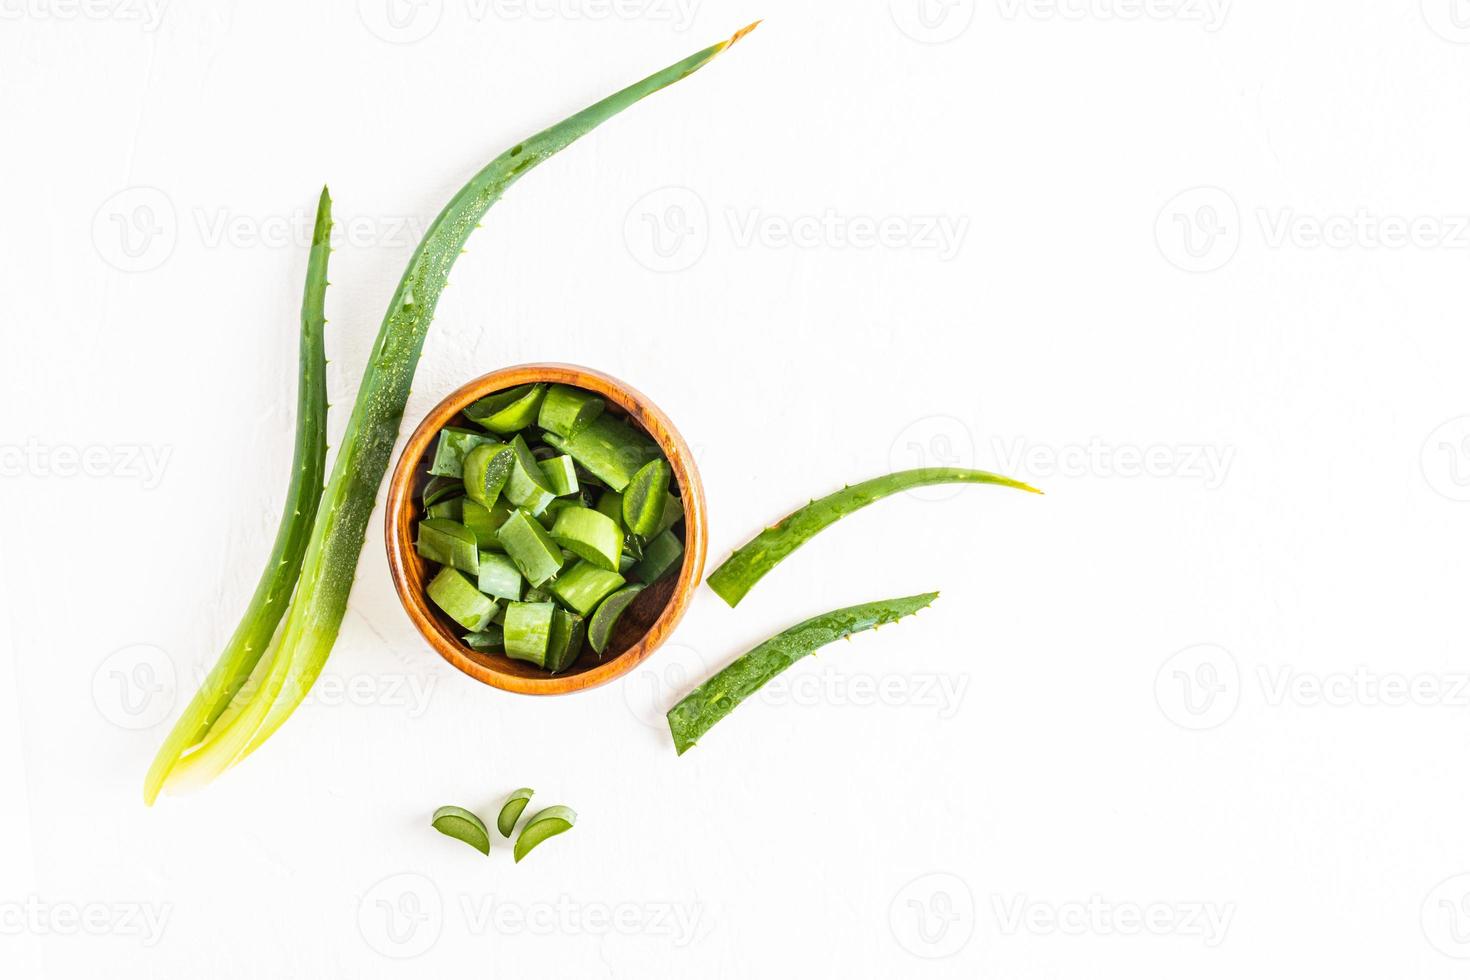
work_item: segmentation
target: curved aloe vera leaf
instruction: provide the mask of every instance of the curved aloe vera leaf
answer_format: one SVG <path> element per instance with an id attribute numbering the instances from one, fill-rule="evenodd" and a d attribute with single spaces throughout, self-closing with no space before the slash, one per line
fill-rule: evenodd
<path id="1" fill-rule="evenodd" d="M 440 212 L 414 253 L 391 302 L 363 378 L 312 536 L 301 578 L 271 669 L 249 702 L 224 731 L 213 730 L 198 752 L 184 760 L 189 780 L 210 779 L 254 750 L 280 726 L 302 701 L 324 665 L 341 625 L 371 511 L 390 457 L 424 340 L 449 272 L 485 212 L 523 174 L 629 106 L 695 72 L 749 31 L 753 25 L 624 89 L 505 151 L 474 176 Z"/>
<path id="2" fill-rule="evenodd" d="M 514 830 L 515 825 L 534 793 L 533 788 L 525 787 L 516 790 L 509 796 L 499 812 L 497 819 L 497 829 L 503 837 L 509 838 Z"/>
<path id="3" fill-rule="evenodd" d="M 707 731 L 768 682 L 796 662 L 838 639 L 896 621 L 930 605 L 939 594 L 933 592 L 907 597 L 881 600 L 835 610 L 809 619 L 765 641 L 737 659 L 695 689 L 666 714 L 677 752 L 680 756 L 695 744 Z"/>
<path id="4" fill-rule="evenodd" d="M 309 256 L 301 316 L 297 424 L 291 479 L 279 528 L 269 559 L 244 616 L 215 665 L 163 743 L 145 777 L 144 800 L 151 806 L 166 779 L 183 753 L 195 746 L 226 709 L 268 648 L 296 584 L 322 492 L 325 473 L 327 400 L 324 340 L 324 308 L 332 227 L 330 195 L 324 186 L 320 197 Z"/>
<path id="5" fill-rule="evenodd" d="M 467 844 L 488 856 L 491 844 L 488 831 L 482 820 L 473 812 L 458 806 L 448 805 L 437 808 L 431 819 L 431 826 L 443 834 Z"/>
<path id="6" fill-rule="evenodd" d="M 849 486 L 809 503 L 767 529 L 739 548 L 707 578 L 707 585 L 733 608 L 761 578 L 786 557 L 816 534 L 841 518 L 895 493 L 923 486 L 959 483 L 995 484 L 1037 493 L 1042 491 L 1016 480 L 984 471 L 958 468 L 921 468 L 891 473 Z"/>

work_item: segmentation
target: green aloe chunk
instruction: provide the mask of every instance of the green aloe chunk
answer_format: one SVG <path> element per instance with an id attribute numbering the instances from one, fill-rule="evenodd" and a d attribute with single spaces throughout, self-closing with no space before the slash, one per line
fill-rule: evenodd
<path id="1" fill-rule="evenodd" d="M 439 501 L 426 508 L 426 517 L 450 520 L 459 523 L 464 523 L 464 506 L 468 498 L 462 496 Z"/>
<path id="2" fill-rule="evenodd" d="M 566 670 L 574 663 L 580 654 L 585 636 L 585 622 L 582 616 L 557 608 L 553 614 L 552 627 L 543 667 L 554 674 Z"/>
<path id="3" fill-rule="evenodd" d="M 605 490 L 599 495 L 594 509 L 604 514 L 622 525 L 622 494 L 612 490 Z"/>
<path id="4" fill-rule="evenodd" d="M 490 652 L 500 650 L 503 645 L 503 634 L 501 628 L 493 622 L 493 617 L 492 622 L 488 624 L 481 630 L 465 634 L 462 638 L 464 643 L 472 649 L 482 652 Z M 501 614 L 501 610 L 497 609 L 497 615 Z"/>
<path id="5" fill-rule="evenodd" d="M 683 544 L 672 531 L 665 530 L 644 544 L 642 558 L 634 569 L 634 577 L 646 584 L 650 585 L 678 566 L 683 553 Z"/>
<path id="6" fill-rule="evenodd" d="M 606 650 L 617 621 L 643 589 L 644 585 L 634 584 L 618 590 L 602 600 L 591 617 L 588 629 L 588 641 L 595 651 L 600 655 Z"/>
<path id="7" fill-rule="evenodd" d="M 564 438 L 548 432 L 544 440 L 550 445 L 572 456 L 575 461 L 614 490 L 622 492 L 635 473 L 647 462 L 660 456 L 660 451 L 653 441 L 626 422 L 605 413 L 595 419 L 574 437 Z"/>
<path id="8" fill-rule="evenodd" d="M 617 571 L 623 546 L 624 535 L 617 522 L 600 512 L 583 507 L 568 507 L 559 511 L 550 534 L 559 545 L 600 568 L 610 571 Z"/>
<path id="9" fill-rule="evenodd" d="M 522 586 L 522 576 L 513 561 L 505 555 L 497 554 L 482 554 L 479 559 L 478 584 L 479 591 L 492 597 L 517 601 L 521 598 Z"/>
<path id="10" fill-rule="evenodd" d="M 707 580 L 710 587 L 733 608 L 761 578 L 787 556 L 816 534 L 843 517 L 895 493 L 929 485 L 964 483 L 1001 485 L 1035 493 L 1040 491 L 1017 480 L 980 470 L 940 467 L 915 469 L 888 474 L 849 486 L 810 503 L 765 530 L 735 551 Z"/>
<path id="11" fill-rule="evenodd" d="M 661 522 L 671 474 L 669 464 L 662 457 L 649 461 L 635 473 L 622 494 L 623 522 L 630 533 L 646 536 L 655 534 Z"/>
<path id="12" fill-rule="evenodd" d="M 930 605 L 939 593 L 927 593 L 913 596 L 876 601 L 836 610 L 809 619 L 767 640 L 735 660 L 695 689 L 666 714 L 677 752 L 681 755 L 694 745 L 713 726 L 764 685 L 800 659 L 841 638 L 899 620 Z"/>
<path id="13" fill-rule="evenodd" d="M 478 572 L 479 564 L 475 534 L 464 525 L 443 518 L 429 518 L 418 523 L 417 553 L 428 560 L 473 574 Z"/>
<path id="14" fill-rule="evenodd" d="M 540 407 L 537 423 L 539 427 L 564 438 L 570 438 L 577 435 L 589 424 L 604 412 L 605 404 L 603 399 L 585 390 L 562 384 L 553 384 L 546 393 Z"/>
<path id="15" fill-rule="evenodd" d="M 546 388 L 545 384 L 528 384 L 487 396 L 474 402 L 463 411 L 466 417 L 487 429 L 498 434 L 510 434 L 525 428 L 536 419 Z"/>
<path id="16" fill-rule="evenodd" d="M 502 499 L 489 507 L 472 500 L 465 498 L 461 509 L 463 522 L 474 534 L 477 545 L 482 552 L 488 550 L 503 551 L 498 538 L 498 531 L 515 509 Z"/>
<path id="17" fill-rule="evenodd" d="M 573 461 L 569 455 L 560 455 L 539 461 L 539 465 L 542 472 L 556 497 L 564 497 L 578 493 L 580 488 L 576 475 Z"/>
<path id="18" fill-rule="evenodd" d="M 429 473 L 454 478 L 462 478 L 464 459 L 476 446 L 487 444 L 494 444 L 498 441 L 483 433 L 468 429 L 450 426 L 441 430 L 436 443 L 435 455 Z"/>
<path id="19" fill-rule="evenodd" d="M 604 598 L 625 584 L 623 576 L 615 572 L 602 569 L 582 559 L 562 573 L 551 586 L 551 592 L 567 606 L 583 616 L 589 615 Z"/>
<path id="20" fill-rule="evenodd" d="M 505 652 L 508 657 L 530 662 L 544 668 L 557 606 L 551 602 L 511 602 L 507 607 L 502 629 Z"/>
<path id="21" fill-rule="evenodd" d="M 522 436 L 518 435 L 509 443 L 514 453 L 514 461 L 504 492 L 508 501 L 518 507 L 523 507 L 535 516 L 542 513 L 556 496 L 551 484 L 534 455 Z"/>
<path id="22" fill-rule="evenodd" d="M 532 586 L 539 586 L 553 578 L 561 569 L 565 556 L 547 532 L 528 511 L 517 508 L 498 531 L 498 539 L 521 573 Z"/>
<path id="23" fill-rule="evenodd" d="M 666 494 L 664 507 L 658 525 L 651 534 L 655 536 L 670 529 L 685 517 L 681 499 L 673 494 Z"/>
<path id="24" fill-rule="evenodd" d="M 498 830 L 503 837 L 510 838 L 517 821 L 526 807 L 534 792 L 530 787 L 515 790 L 507 799 L 500 810 L 496 821 Z"/>
<path id="25" fill-rule="evenodd" d="M 517 864 L 527 854 L 545 840 L 569 830 L 575 825 L 576 813 L 569 807 L 557 805 L 540 811 L 529 819 L 514 844 L 514 859 Z"/>
<path id="26" fill-rule="evenodd" d="M 467 630 L 474 632 L 484 629 L 491 621 L 497 606 L 495 601 L 479 592 L 475 583 L 458 570 L 446 567 L 440 570 L 426 590 L 430 599 L 452 619 Z"/>
<path id="27" fill-rule="evenodd" d="M 618 571 L 626 577 L 631 574 L 638 563 L 640 558 L 630 550 L 625 550 L 620 558 Z M 629 537 L 628 541 L 635 540 Z"/>
<path id="28" fill-rule="evenodd" d="M 488 856 L 490 849 L 490 839 L 487 828 L 481 819 L 472 812 L 464 808 L 452 805 L 439 807 L 434 813 L 431 822 L 432 827 L 445 835 L 468 844 Z"/>
<path id="29" fill-rule="evenodd" d="M 444 476 L 432 476 L 423 489 L 422 498 L 426 507 L 450 498 L 463 495 L 464 491 L 463 479 Z"/>
<path id="30" fill-rule="evenodd" d="M 479 445 L 469 451 L 464 460 L 462 477 L 466 495 L 471 499 L 489 508 L 497 502 L 511 475 L 515 456 L 511 445 L 491 442 Z"/>

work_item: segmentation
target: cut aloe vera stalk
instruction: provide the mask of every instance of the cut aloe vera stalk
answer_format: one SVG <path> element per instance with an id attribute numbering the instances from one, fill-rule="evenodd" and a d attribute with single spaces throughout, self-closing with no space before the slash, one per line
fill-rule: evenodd
<path id="1" fill-rule="evenodd" d="M 582 507 L 567 507 L 558 512 L 551 536 L 559 545 L 600 568 L 610 571 L 618 570 L 624 539 L 623 531 L 614 520 L 595 510 Z"/>
<path id="2" fill-rule="evenodd" d="M 510 445 L 492 442 L 477 446 L 468 452 L 464 459 L 462 477 L 466 495 L 471 499 L 487 507 L 494 505 L 498 500 L 510 477 L 515 456 Z"/>
<path id="3" fill-rule="evenodd" d="M 564 438 L 572 438 L 604 412 L 605 404 L 604 400 L 588 391 L 561 384 L 553 384 L 546 393 L 540 408 L 537 423 L 539 427 Z"/>
<path id="4" fill-rule="evenodd" d="M 629 424 L 604 413 L 590 423 L 576 437 L 564 438 L 549 432 L 544 437 L 548 444 L 572 456 L 575 461 L 614 490 L 622 492 L 635 473 L 647 462 L 660 456 L 659 447 Z"/>
<path id="5" fill-rule="evenodd" d="M 497 443 L 495 439 L 482 432 L 456 427 L 446 427 L 440 431 L 436 444 L 435 457 L 428 472 L 434 475 L 440 475 L 452 478 L 461 478 L 463 474 L 463 462 L 469 452 L 479 445 Z"/>
<path id="6" fill-rule="evenodd" d="M 466 526 L 447 519 L 433 518 L 421 521 L 418 526 L 417 553 L 427 560 L 474 574 L 478 572 L 478 552 L 475 536 Z"/>
<path id="7" fill-rule="evenodd" d="M 535 791 L 527 787 L 516 790 L 510 795 L 502 806 L 497 819 L 497 829 L 503 837 L 509 838 L 514 829 L 515 825 Z"/>
<path id="8" fill-rule="evenodd" d="M 503 634 L 501 628 L 492 622 L 481 630 L 465 634 L 462 638 L 464 643 L 472 649 L 482 652 L 489 652 L 499 650 L 503 647 Z M 497 615 L 501 611 L 497 610 Z"/>
<path id="9" fill-rule="evenodd" d="M 519 601 L 521 597 L 522 585 L 522 576 L 512 560 L 505 555 L 497 554 L 482 554 L 480 558 L 478 577 L 478 590 L 491 597 Z"/>
<path id="10" fill-rule="evenodd" d="M 463 410 L 466 417 L 487 429 L 498 434 L 510 434 L 525 428 L 536 419 L 546 387 L 543 383 L 521 386 L 480 399 Z"/>
<path id="11" fill-rule="evenodd" d="M 623 492 L 623 522 L 630 533 L 646 536 L 652 535 L 657 530 L 662 518 L 670 477 L 670 467 L 664 459 L 658 458 L 648 462 L 636 472 Z"/>
<path id="12" fill-rule="evenodd" d="M 523 509 L 517 509 L 505 522 L 498 531 L 498 538 L 505 551 L 514 562 L 521 573 L 532 586 L 539 586 L 556 576 L 566 557 L 547 532 L 531 514 Z"/>
<path id="13" fill-rule="evenodd" d="M 426 589 L 429 598 L 452 619 L 467 630 L 473 632 L 482 630 L 489 624 L 496 610 L 495 601 L 479 592 L 475 583 L 458 570 L 446 567 L 441 569 Z"/>
<path id="14" fill-rule="evenodd" d="M 482 552 L 489 550 L 502 551 L 497 535 L 500 528 L 514 511 L 513 507 L 503 500 L 499 500 L 491 507 L 487 507 L 475 501 L 464 498 L 461 508 L 462 522 L 474 534 L 477 545 Z"/>
<path id="15" fill-rule="evenodd" d="M 560 455 L 539 461 L 539 465 L 542 472 L 556 497 L 560 498 L 578 493 L 580 488 L 575 471 L 575 466 L 570 456 Z"/>
<path id="16" fill-rule="evenodd" d="M 442 806 L 434 812 L 431 823 L 432 827 L 445 835 L 468 844 L 488 856 L 490 849 L 490 837 L 483 821 L 471 811 L 457 806 Z"/>
<path id="17" fill-rule="evenodd" d="M 534 515 L 541 514 L 556 496 L 546 474 L 541 471 L 540 464 L 522 437 L 518 435 L 509 443 L 514 453 L 514 463 L 504 490 L 507 500 L 518 507 L 523 507 Z"/>
<path id="18" fill-rule="evenodd" d="M 643 545 L 643 556 L 634 570 L 634 577 L 646 584 L 652 584 L 679 565 L 683 552 L 683 545 L 672 531 L 665 530 Z"/>
<path id="19" fill-rule="evenodd" d="M 565 832 L 575 826 L 576 814 L 570 807 L 556 805 L 543 810 L 531 817 L 521 832 L 514 845 L 514 859 L 517 863 L 534 848 L 549 838 Z"/>
<path id="20" fill-rule="evenodd" d="M 528 661 L 544 668 L 556 607 L 553 602 L 512 602 L 507 606 L 503 627 L 503 639 L 506 655 L 511 658 Z"/>
<path id="21" fill-rule="evenodd" d="M 594 509 L 621 524 L 622 520 L 622 494 L 612 490 L 604 490 L 598 498 Z"/>
<path id="22" fill-rule="evenodd" d="M 462 495 L 464 491 L 463 480 L 444 476 L 433 476 L 426 485 L 423 491 L 422 498 L 425 505 L 429 506 L 446 499 Z"/>
<path id="23" fill-rule="evenodd" d="M 605 598 L 597 607 L 591 618 L 588 628 L 588 641 L 599 656 L 606 650 L 617 622 L 622 614 L 645 587 L 642 585 L 634 584 L 618 590 Z"/>
<path id="24" fill-rule="evenodd" d="M 566 670 L 574 663 L 580 654 L 585 635 L 585 621 L 583 617 L 557 607 L 553 615 L 552 626 L 545 659 L 543 666 L 554 674 Z"/>
<path id="25" fill-rule="evenodd" d="M 467 498 L 462 496 L 440 501 L 426 508 L 426 517 L 450 520 L 459 523 L 463 523 L 464 507 Z"/>
<path id="26" fill-rule="evenodd" d="M 560 575 L 551 587 L 552 594 L 566 605 L 583 616 L 589 615 L 604 598 L 625 584 L 625 580 L 621 574 L 599 568 L 582 559 Z"/>

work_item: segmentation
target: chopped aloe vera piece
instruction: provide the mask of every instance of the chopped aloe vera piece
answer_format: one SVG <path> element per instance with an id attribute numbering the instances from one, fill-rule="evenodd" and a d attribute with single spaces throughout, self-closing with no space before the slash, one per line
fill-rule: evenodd
<path id="1" fill-rule="evenodd" d="M 666 530 L 644 544 L 642 558 L 634 570 L 634 577 L 646 584 L 652 584 L 670 571 L 678 567 L 683 553 L 682 541 L 671 531 Z"/>
<path id="2" fill-rule="evenodd" d="M 517 864 L 524 856 L 541 843 L 551 837 L 562 833 L 572 828 L 576 820 L 576 813 L 569 807 L 557 805 L 545 809 L 532 816 L 522 830 L 514 845 L 514 859 Z"/>
<path id="3" fill-rule="evenodd" d="M 532 662 L 538 666 L 544 667 L 552 630 L 552 624 L 557 607 L 551 602 L 512 602 L 507 606 L 503 629 L 503 639 L 506 655 L 510 658 Z"/>
<path id="4" fill-rule="evenodd" d="M 583 507 L 567 507 L 558 511 L 555 523 L 550 532 L 553 539 L 564 548 L 602 569 L 616 572 L 623 547 L 624 535 L 617 522 L 600 512 Z"/>
<path id="5" fill-rule="evenodd" d="M 622 494 L 612 490 L 604 490 L 597 499 L 595 509 L 621 524 L 622 520 Z"/>
<path id="6" fill-rule="evenodd" d="M 685 517 L 681 499 L 673 494 L 666 494 L 665 505 L 658 525 L 653 532 L 653 537 L 669 529 Z"/>
<path id="7" fill-rule="evenodd" d="M 565 670 L 573 664 L 580 654 L 585 634 L 585 622 L 583 617 L 557 607 L 553 616 L 551 632 L 543 667 L 554 674 Z"/>
<path id="8" fill-rule="evenodd" d="M 622 492 L 637 470 L 650 460 L 661 456 L 657 444 L 628 424 L 605 413 L 589 423 L 576 437 L 564 438 L 549 432 L 544 436 L 546 443 L 572 456 L 575 461 L 616 491 Z"/>
<path id="9" fill-rule="evenodd" d="M 556 496 L 548 479 L 524 439 L 518 435 L 509 443 L 514 453 L 514 462 L 504 492 L 509 502 L 519 507 L 523 507 L 535 515 L 541 514 Z"/>
<path id="10" fill-rule="evenodd" d="M 451 426 L 441 430 L 437 440 L 434 459 L 429 470 L 430 474 L 456 478 L 463 477 L 463 464 L 466 456 L 477 446 L 485 444 L 496 444 L 496 440 L 482 432 Z"/>
<path id="11" fill-rule="evenodd" d="M 465 634 L 462 638 L 465 644 L 476 651 L 485 652 L 500 650 L 503 645 L 503 634 L 501 628 L 492 621 L 481 630 Z"/>
<path id="12" fill-rule="evenodd" d="M 551 579 L 560 571 L 565 556 L 550 535 L 528 511 L 518 508 L 505 522 L 498 531 L 498 538 L 503 548 L 529 583 L 534 586 L 539 586 Z"/>
<path id="13" fill-rule="evenodd" d="M 539 466 L 556 497 L 565 497 L 579 492 L 579 486 L 573 461 L 569 455 L 560 455 L 539 461 Z"/>
<path id="14" fill-rule="evenodd" d="M 588 639 L 591 646 L 600 656 L 606 649 L 618 619 L 642 590 L 645 586 L 634 584 L 618 590 L 607 597 L 599 604 L 591 618 L 588 628 Z"/>
<path id="15" fill-rule="evenodd" d="M 422 494 L 423 501 L 426 507 L 443 500 L 462 495 L 464 491 L 463 480 L 445 476 L 433 476 L 426 485 Z"/>
<path id="16" fill-rule="evenodd" d="M 544 384 L 521 386 L 487 396 L 474 402 L 463 411 L 466 417 L 487 429 L 498 434 L 510 434 L 525 428 L 536 419 L 546 388 Z"/>
<path id="17" fill-rule="evenodd" d="M 498 554 L 482 554 L 480 558 L 478 577 L 478 590 L 483 593 L 492 597 L 517 601 L 521 599 L 522 585 L 522 576 L 513 561 L 504 555 Z"/>
<path id="18" fill-rule="evenodd" d="M 481 551 L 503 551 L 497 535 L 500 528 L 513 512 L 514 508 L 502 499 L 488 508 L 482 504 L 465 498 L 462 508 L 462 523 L 471 530 Z"/>
<path id="19" fill-rule="evenodd" d="M 636 472 L 623 493 L 623 523 L 631 533 L 645 536 L 652 535 L 657 529 L 662 517 L 670 476 L 669 464 L 661 457 L 649 461 Z"/>
<path id="20" fill-rule="evenodd" d="M 553 384 L 546 393 L 540 407 L 537 424 L 542 428 L 564 438 L 572 438 L 604 412 L 605 404 L 604 400 L 587 391 L 562 384 Z"/>
<path id="21" fill-rule="evenodd" d="M 515 825 L 535 791 L 527 787 L 516 790 L 510 795 L 502 806 L 497 819 L 497 828 L 503 837 L 509 838 L 514 829 Z"/>
<path id="22" fill-rule="evenodd" d="M 495 601 L 479 592 L 474 583 L 458 570 L 446 567 L 441 570 L 430 583 L 426 591 L 430 599 L 457 623 L 471 632 L 480 631 L 488 625 L 496 610 Z"/>
<path id="23" fill-rule="evenodd" d="M 566 605 L 583 616 L 589 615 L 604 598 L 625 584 L 625 578 L 616 572 L 608 571 L 582 560 L 571 566 L 551 585 L 551 592 Z"/>
<path id="24" fill-rule="evenodd" d="M 432 827 L 445 835 L 468 844 L 488 856 L 490 848 L 490 838 L 486 826 L 477 815 L 467 809 L 456 806 L 442 806 L 434 812 L 431 823 Z"/>
<path id="25" fill-rule="evenodd" d="M 639 557 L 629 550 L 625 550 L 620 558 L 618 571 L 626 577 L 631 574 L 633 569 L 639 562 Z M 631 541 L 636 539 L 629 538 L 627 540 Z"/>
<path id="26" fill-rule="evenodd" d="M 461 496 L 439 501 L 426 508 L 426 517 L 431 518 L 437 518 L 451 520 L 463 524 L 464 506 L 467 498 Z"/>
<path id="27" fill-rule="evenodd" d="M 463 524 L 441 518 L 429 518 L 418 523 L 417 553 L 424 559 L 474 574 L 478 572 L 478 551 L 474 534 Z"/>
<path id="28" fill-rule="evenodd" d="M 511 475 L 515 456 L 511 446 L 503 443 L 490 442 L 477 446 L 466 455 L 463 466 L 463 481 L 466 493 L 470 498 L 487 507 L 491 506 L 497 502 Z"/>

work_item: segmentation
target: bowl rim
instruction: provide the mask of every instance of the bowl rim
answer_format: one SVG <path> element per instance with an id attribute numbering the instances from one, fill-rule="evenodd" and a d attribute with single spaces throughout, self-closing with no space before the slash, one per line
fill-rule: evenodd
<path id="1" fill-rule="evenodd" d="M 384 516 L 384 533 L 390 577 L 403 608 L 421 637 L 444 659 L 464 673 L 489 686 L 519 694 L 556 695 L 591 689 L 623 676 L 645 660 L 668 638 L 683 616 L 702 577 L 707 548 L 706 500 L 693 454 L 669 418 L 646 395 L 621 380 L 596 369 L 570 363 L 538 362 L 498 369 L 468 381 L 439 401 L 410 434 L 390 477 Z M 410 587 L 408 561 L 416 554 L 411 540 L 415 474 L 438 433 L 470 403 L 489 394 L 534 382 L 562 383 L 593 391 L 616 405 L 660 446 L 678 482 L 685 507 L 685 552 L 679 575 L 668 602 L 645 635 L 617 656 L 579 673 L 531 678 L 504 672 L 471 658 L 458 642 L 449 640 L 434 625 L 438 621 L 423 592 Z"/>

